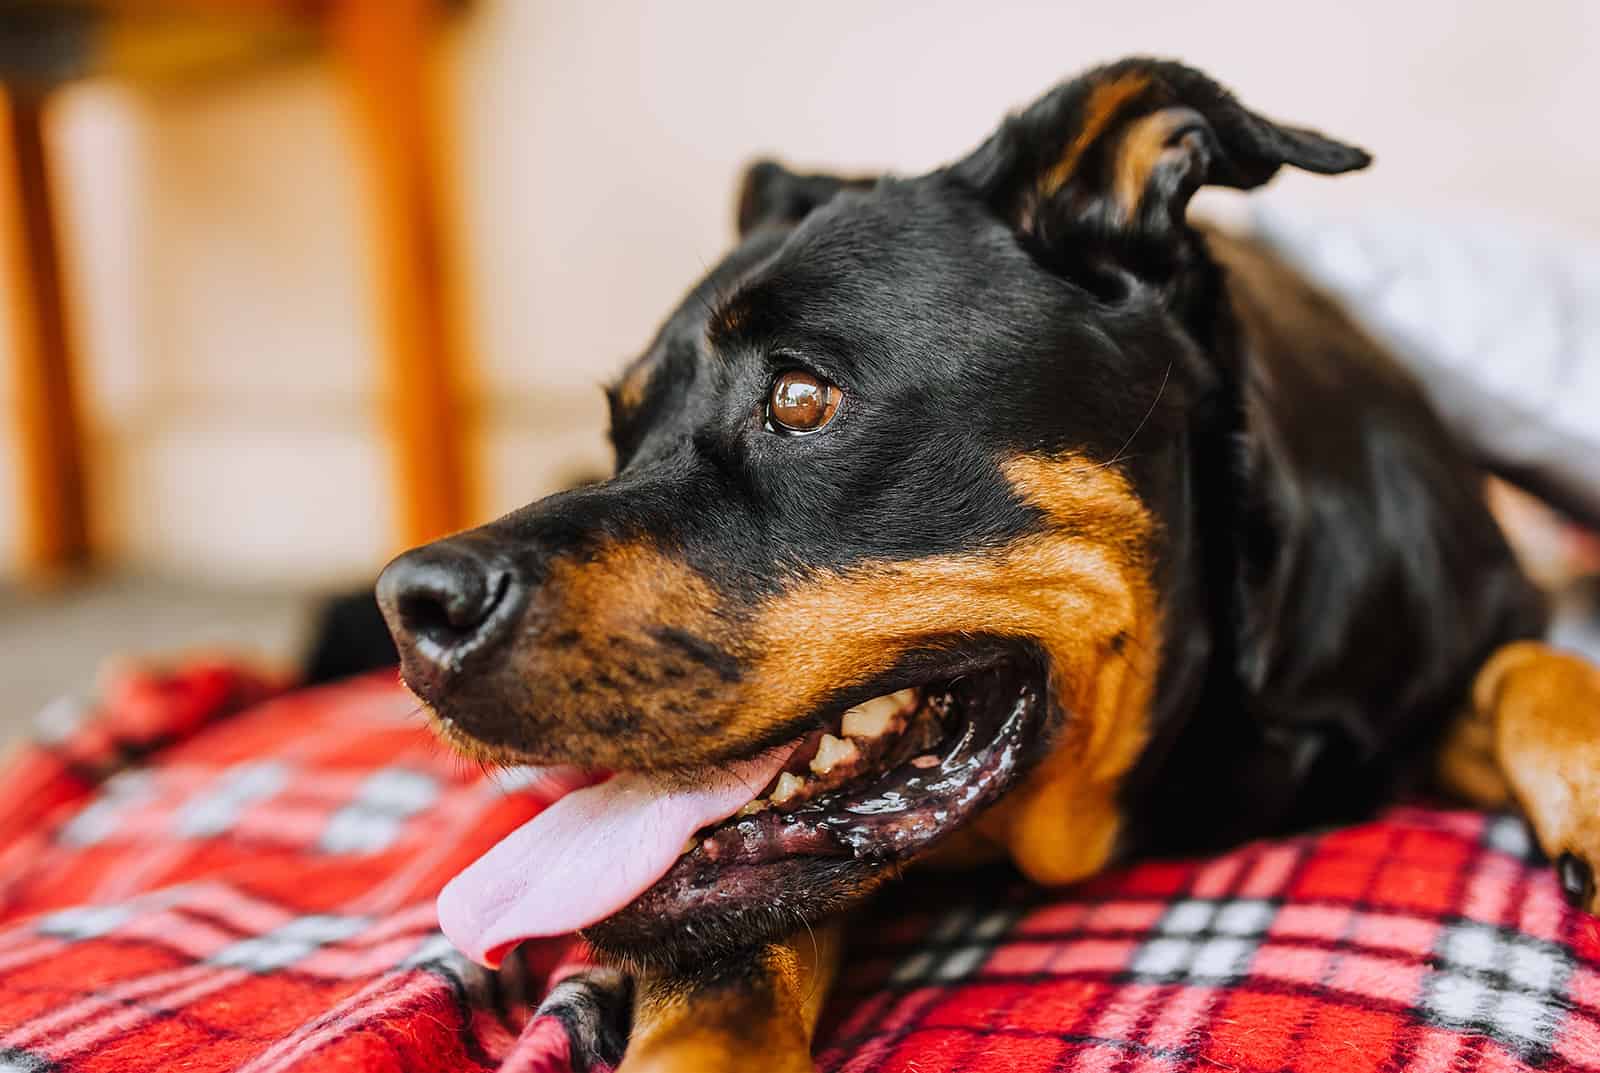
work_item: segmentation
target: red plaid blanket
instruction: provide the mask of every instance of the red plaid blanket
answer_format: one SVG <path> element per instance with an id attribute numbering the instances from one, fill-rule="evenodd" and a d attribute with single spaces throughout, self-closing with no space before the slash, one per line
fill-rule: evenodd
<path id="1" fill-rule="evenodd" d="M 494 974 L 456 956 L 435 929 L 432 896 L 450 875 L 542 804 L 500 786 L 437 748 L 390 675 L 264 701 L 269 685 L 227 666 L 192 666 L 176 674 L 125 677 L 93 711 L 58 706 L 0 786 L 0 1073 L 88 1071 L 491 1070 L 555 1073 L 569 1068 L 567 1018 L 537 1012 L 541 995 L 583 958 L 574 943 L 533 944 Z M 1145 864 L 1068 891 L 1035 891 L 995 873 L 952 882 L 923 876 L 882 901 L 852 942 L 843 980 L 820 1032 L 819 1068 L 830 1071 L 1101 1071 L 1105 1073 L 1600 1070 L 1600 928 L 1565 907 L 1516 819 L 1402 808 L 1367 826 L 1249 847 L 1207 862 Z"/>

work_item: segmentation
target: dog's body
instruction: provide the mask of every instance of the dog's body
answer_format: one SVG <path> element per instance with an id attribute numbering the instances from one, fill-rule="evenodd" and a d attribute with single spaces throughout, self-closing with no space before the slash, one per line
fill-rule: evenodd
<path id="1" fill-rule="evenodd" d="M 1354 818 L 1430 772 L 1428 760 L 1484 661 L 1498 646 L 1542 633 L 1542 601 L 1517 567 L 1483 500 L 1483 473 L 1444 430 L 1413 381 L 1339 309 L 1260 246 L 1212 233 L 1206 245 L 1224 277 L 1242 361 L 1242 436 L 1221 446 L 1236 451 L 1214 531 L 1228 534 L 1208 580 L 1229 578 L 1237 597 L 1212 627 L 1232 647 L 1221 660 L 1206 657 L 1205 719 L 1177 718 L 1175 745 L 1163 756 L 1156 738 L 1130 786 L 1129 810 L 1161 849 L 1190 852 L 1290 828 Z M 1179 708 L 1195 702 L 1180 686 Z M 1179 651 L 1168 643 L 1168 669 Z"/>
<path id="2" fill-rule="evenodd" d="M 806 1069 L 809 1035 L 838 947 L 837 916 L 914 858 L 962 863 L 1003 853 L 1040 882 L 1070 882 L 1132 852 L 1194 852 L 1259 834 L 1356 815 L 1436 771 L 1477 802 L 1521 802 L 1572 893 L 1591 907 L 1599 837 L 1580 822 L 1600 804 L 1594 672 L 1533 645 L 1543 613 L 1484 505 L 1478 464 L 1446 434 L 1414 384 L 1334 306 L 1257 247 L 1186 223 L 1187 198 L 1203 181 L 1252 188 L 1285 164 L 1331 173 L 1364 166 L 1365 153 L 1252 114 L 1202 76 L 1178 65 L 1136 59 L 1095 71 L 1051 93 L 959 163 L 915 180 L 850 181 L 753 168 L 740 198 L 741 242 L 676 312 L 611 393 L 619 475 L 396 560 L 379 586 L 409 684 L 434 710 L 447 739 L 484 759 L 623 772 L 579 794 L 596 831 L 627 832 L 639 800 L 693 833 L 686 852 L 612 892 L 602 911 L 513 908 L 530 879 L 477 875 L 440 906 L 455 939 L 488 961 L 515 938 L 576 926 L 639 976 L 628 1069 Z M 745 793 L 701 790 L 728 766 L 754 783 Z M 580 828 L 560 818 L 545 825 L 569 846 Z"/>

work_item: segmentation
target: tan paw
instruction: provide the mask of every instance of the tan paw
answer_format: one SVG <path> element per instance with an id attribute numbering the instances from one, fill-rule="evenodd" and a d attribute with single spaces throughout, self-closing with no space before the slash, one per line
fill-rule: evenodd
<path id="1" fill-rule="evenodd" d="M 1527 817 L 1542 848 L 1553 862 L 1564 895 L 1572 905 L 1600 915 L 1595 882 L 1596 866 L 1600 864 L 1600 669 L 1576 656 L 1530 642 L 1502 648 L 1484 667 L 1475 684 L 1474 703 L 1493 728 L 1494 753 L 1511 794 Z"/>

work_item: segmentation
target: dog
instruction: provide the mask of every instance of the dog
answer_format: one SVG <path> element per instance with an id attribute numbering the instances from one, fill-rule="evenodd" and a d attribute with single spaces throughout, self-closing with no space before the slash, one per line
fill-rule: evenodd
<path id="1" fill-rule="evenodd" d="M 623 1036 L 595 1028 L 595 1004 L 632 993 L 624 1070 L 809 1070 L 810 1035 L 838 961 L 842 917 L 891 877 L 1004 857 L 1038 883 L 1072 883 L 1132 854 L 1197 853 L 1257 836 L 1358 817 L 1405 789 L 1438 785 L 1481 805 L 1520 805 L 1571 899 L 1593 912 L 1600 835 L 1600 675 L 1539 643 L 1545 612 L 1483 502 L 1484 465 L 1447 433 L 1414 383 L 1344 312 L 1260 247 L 1190 223 L 1187 204 L 1202 185 L 1254 189 L 1286 166 L 1333 176 L 1370 163 L 1362 149 L 1253 113 L 1206 75 L 1174 62 L 1133 57 L 1058 85 L 957 162 L 916 178 L 801 175 L 767 161 L 748 170 L 736 205 L 739 237 L 609 390 L 616 474 L 400 556 L 381 575 L 377 593 L 410 686 L 446 742 L 487 765 L 536 765 L 574 790 L 463 873 L 440 897 L 441 924 L 461 949 L 490 965 L 521 939 L 578 930 L 616 967 L 561 986 L 590 1059 L 615 1061 Z"/>

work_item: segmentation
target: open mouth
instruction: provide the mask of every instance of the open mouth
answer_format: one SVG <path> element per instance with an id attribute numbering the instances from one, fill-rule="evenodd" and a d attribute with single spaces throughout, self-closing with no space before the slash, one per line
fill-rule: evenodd
<path id="1" fill-rule="evenodd" d="M 803 901 L 807 919 L 833 912 L 871 882 L 874 874 L 909 861 L 970 820 L 1013 786 L 1042 752 L 1046 719 L 1044 677 L 1036 668 L 1006 664 L 880 696 L 835 715 L 801 739 L 779 773 L 731 817 L 696 831 L 668 872 L 624 909 L 584 932 L 600 946 L 633 956 L 646 936 L 693 919 L 771 915 L 772 907 Z"/>
<path id="2" fill-rule="evenodd" d="M 962 672 L 819 714 L 810 730 L 780 747 L 693 776 L 628 771 L 598 781 L 571 768 L 574 789 L 506 838 L 445 887 L 439 902 L 441 925 L 457 946 L 490 965 L 520 939 L 580 930 L 598 947 L 631 960 L 667 962 L 760 941 L 842 908 L 876 885 L 876 881 L 963 825 L 1012 787 L 1044 750 L 1049 709 L 1040 662 L 1018 658 L 985 665 L 966 664 Z"/>
<path id="3" fill-rule="evenodd" d="M 856 705 L 805 737 L 761 794 L 733 817 L 705 831 L 684 849 L 689 862 L 752 864 L 797 853 L 883 860 L 903 859 L 969 818 L 1005 788 L 1022 761 L 1031 715 L 1038 706 L 1038 691 L 1028 677 L 993 670 L 949 682 L 905 689 Z"/>

